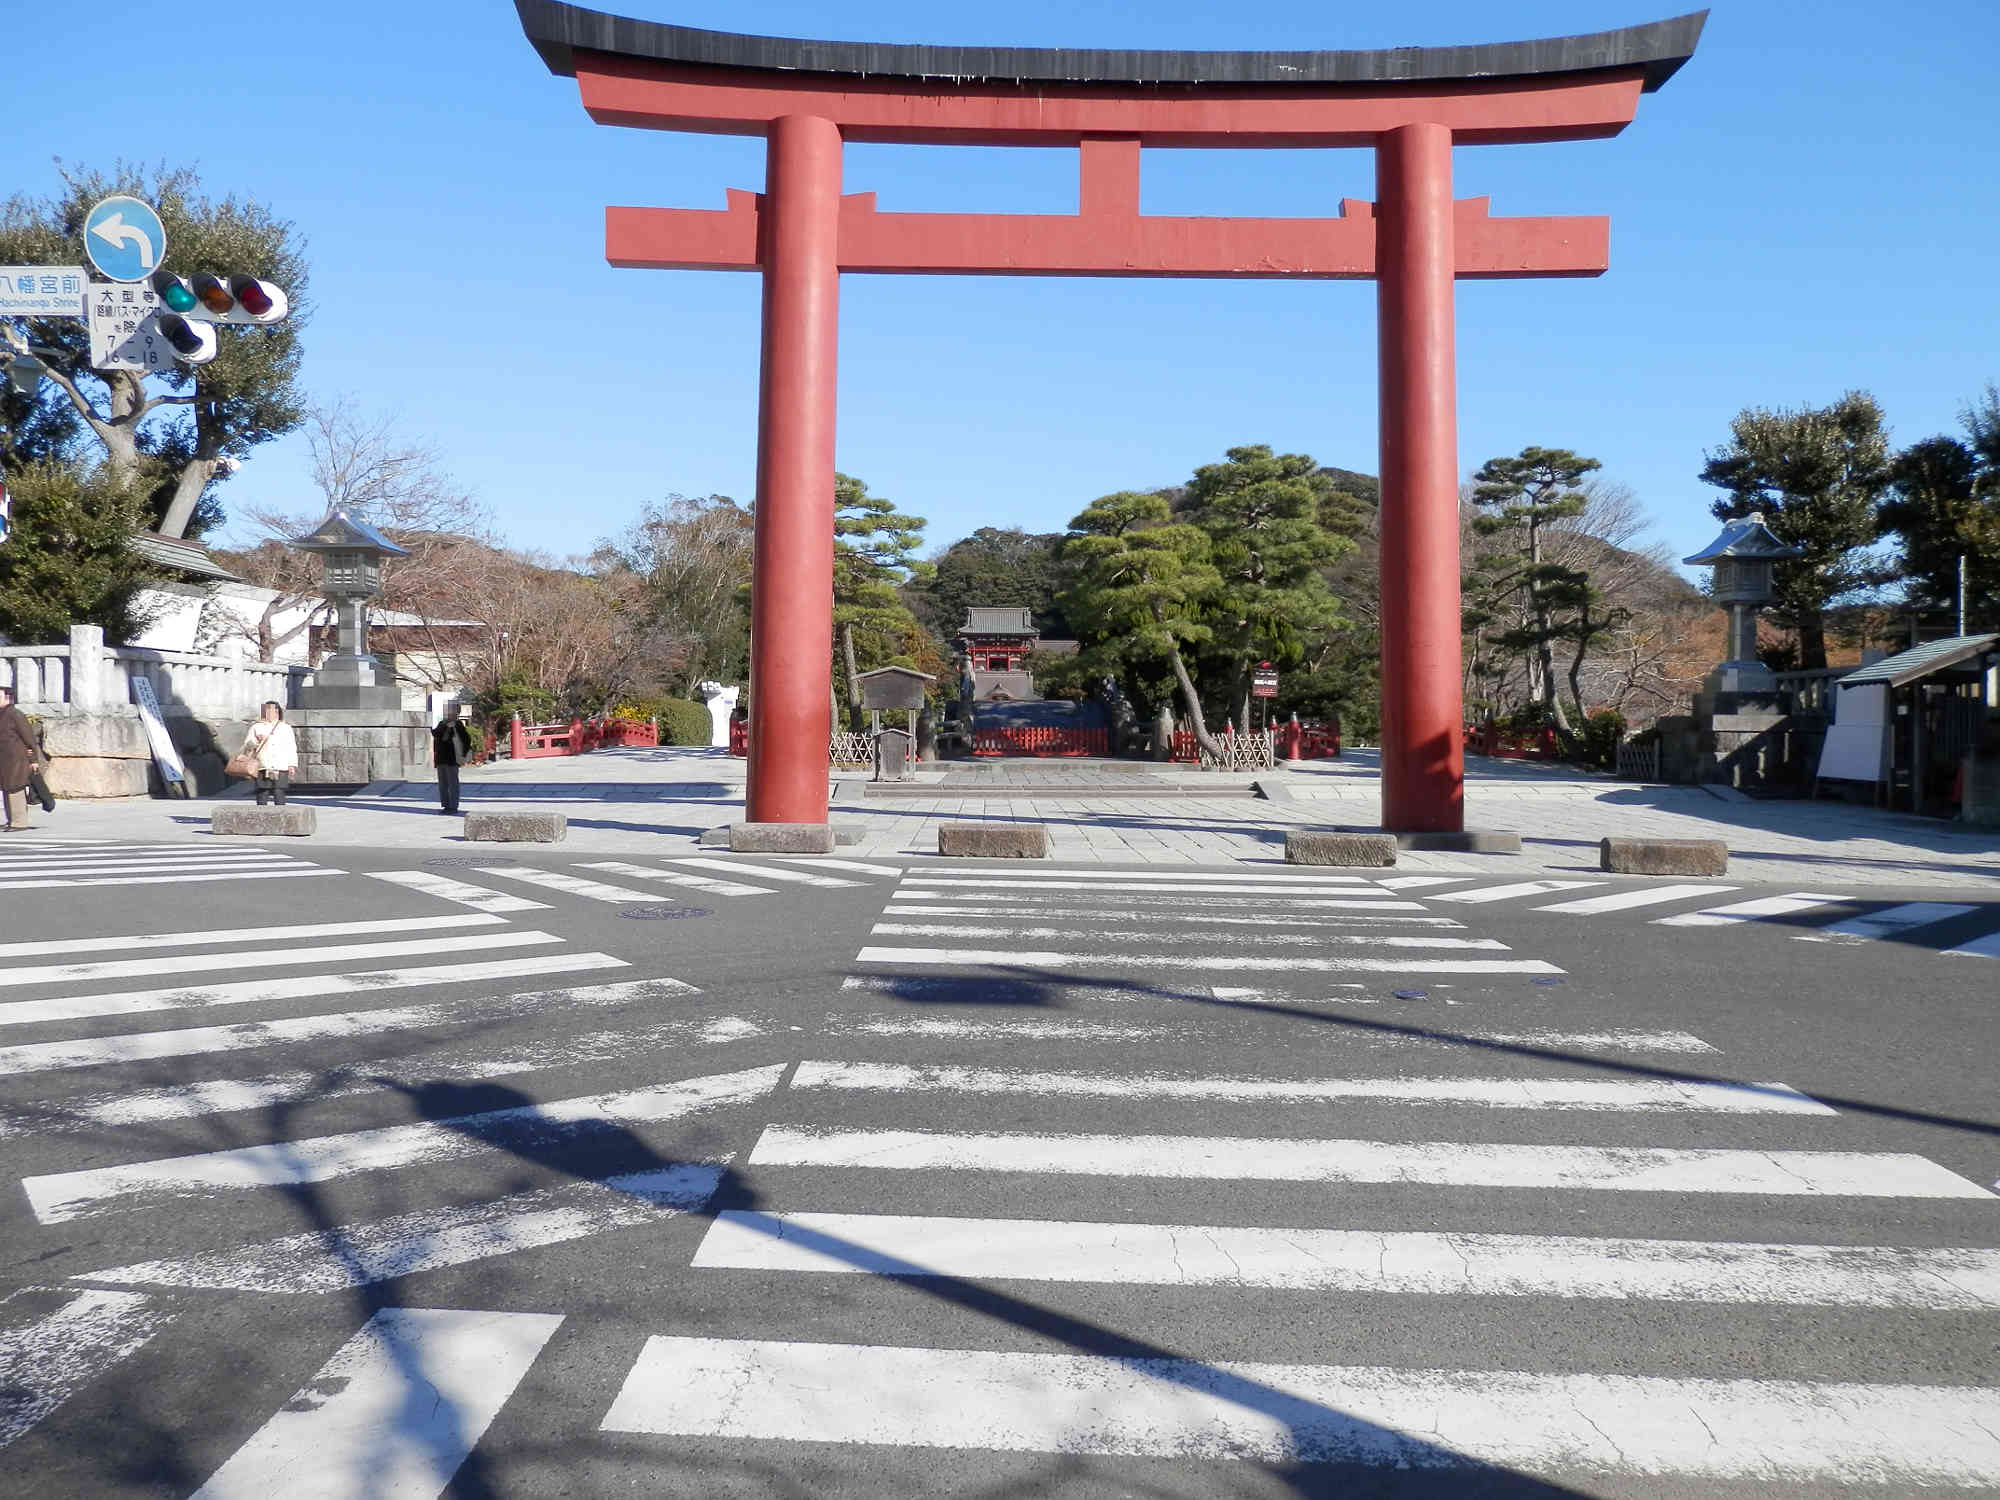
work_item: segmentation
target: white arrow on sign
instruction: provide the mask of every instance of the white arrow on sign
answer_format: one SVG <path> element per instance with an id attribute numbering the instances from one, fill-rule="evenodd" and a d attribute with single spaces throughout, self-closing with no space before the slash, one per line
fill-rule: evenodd
<path id="1" fill-rule="evenodd" d="M 92 227 L 91 232 L 112 245 L 130 244 L 137 250 L 141 268 L 151 268 L 154 263 L 150 237 L 138 227 L 123 223 L 122 212 L 115 212 L 102 222 Z"/>

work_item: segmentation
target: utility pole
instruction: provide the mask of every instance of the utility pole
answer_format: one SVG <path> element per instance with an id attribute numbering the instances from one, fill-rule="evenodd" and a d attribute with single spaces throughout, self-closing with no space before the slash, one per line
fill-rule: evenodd
<path id="1" fill-rule="evenodd" d="M 1967 554 L 1960 553 L 1957 560 L 1957 592 L 1956 635 L 1963 637 L 1967 632 L 1966 606 L 1967 602 Z"/>

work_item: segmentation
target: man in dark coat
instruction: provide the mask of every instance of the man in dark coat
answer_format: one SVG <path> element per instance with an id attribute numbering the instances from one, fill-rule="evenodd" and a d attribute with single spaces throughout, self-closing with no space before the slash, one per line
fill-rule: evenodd
<path id="1" fill-rule="evenodd" d="M 446 707 L 443 717 L 431 732 L 433 741 L 432 761 L 436 769 L 442 812 L 453 815 L 459 811 L 460 785 L 460 768 L 471 753 L 472 744 L 469 731 L 459 718 L 459 706 L 454 702 Z"/>
<path id="2" fill-rule="evenodd" d="M 4 794 L 8 832 L 28 829 L 26 790 L 40 760 L 40 752 L 33 728 L 26 716 L 16 705 L 12 687 L 0 686 L 0 794 Z"/>

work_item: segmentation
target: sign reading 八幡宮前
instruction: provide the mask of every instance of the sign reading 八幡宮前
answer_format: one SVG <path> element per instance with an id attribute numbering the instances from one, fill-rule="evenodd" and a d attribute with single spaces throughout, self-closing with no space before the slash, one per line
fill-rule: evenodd
<path id="1" fill-rule="evenodd" d="M 84 317 L 86 274 L 81 266 L 36 266 L 0 265 L 0 316 Z"/>

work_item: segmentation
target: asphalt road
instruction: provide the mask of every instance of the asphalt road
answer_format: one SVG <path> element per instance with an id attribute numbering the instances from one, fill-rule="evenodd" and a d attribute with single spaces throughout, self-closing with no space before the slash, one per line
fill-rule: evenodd
<path id="1" fill-rule="evenodd" d="M 75 1496 L 1069 1497 L 1950 1495 L 2000 1493 L 1999 900 L 1901 889 L 1841 894 L 1675 881 L 1454 879 L 1333 872 L 743 859 L 685 851 L 623 861 L 544 850 L 435 859 L 300 847 L 209 852 L 16 844 L 0 854 L 0 1494 Z"/>

